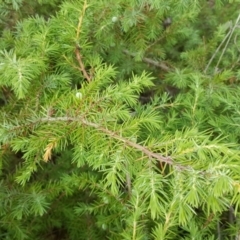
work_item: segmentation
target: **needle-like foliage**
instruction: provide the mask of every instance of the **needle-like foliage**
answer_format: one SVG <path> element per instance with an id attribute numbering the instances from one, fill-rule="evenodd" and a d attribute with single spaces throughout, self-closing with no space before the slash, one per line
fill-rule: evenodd
<path id="1" fill-rule="evenodd" d="M 240 131 L 239 58 L 239 26 L 240 16 L 236 10 L 237 1 L 170 0 L 132 1 L 118 0 L 34 1 L 4 1 L 0 7 L 0 28 L 2 32 L 0 42 L 0 216 L 0 239 L 114 239 L 130 239 L 134 240 L 153 239 L 235 239 L 239 237 L 240 172 L 239 135 Z"/>

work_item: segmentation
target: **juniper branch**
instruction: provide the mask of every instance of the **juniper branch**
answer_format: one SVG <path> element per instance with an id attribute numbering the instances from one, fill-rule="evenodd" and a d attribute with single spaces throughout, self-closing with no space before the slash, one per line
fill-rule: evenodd
<path id="1" fill-rule="evenodd" d="M 30 128 L 34 125 L 39 123 L 48 122 L 79 122 L 86 126 L 94 128 L 107 135 L 121 142 L 122 142 L 128 146 L 133 148 L 143 153 L 143 154 L 151 159 L 155 159 L 159 161 L 161 163 L 165 163 L 174 167 L 179 170 L 194 170 L 189 166 L 184 166 L 175 162 L 174 161 L 170 156 L 164 156 L 158 153 L 156 153 L 152 151 L 146 147 L 140 144 L 136 143 L 132 141 L 127 138 L 123 137 L 118 133 L 108 129 L 104 127 L 99 124 L 91 122 L 82 117 L 70 117 L 66 116 L 60 117 L 54 117 L 48 116 L 50 117 L 45 117 L 33 120 L 26 124 L 14 126 L 13 128 L 7 130 L 12 132 L 23 128 L 30 127 Z"/>
<path id="2" fill-rule="evenodd" d="M 126 138 L 121 136 L 115 132 L 108 129 L 96 123 L 90 122 L 80 117 L 50 117 L 46 118 L 42 118 L 37 121 L 40 122 L 55 122 L 59 121 L 74 122 L 80 122 L 84 125 L 95 128 L 96 129 L 101 131 L 102 132 L 115 139 L 125 143 L 126 145 L 134 148 L 140 151 L 150 158 L 152 158 L 156 159 L 161 162 L 167 163 L 169 165 L 173 165 L 179 168 L 180 169 L 186 169 L 189 167 L 185 167 L 180 165 L 176 163 L 175 164 L 173 160 L 170 156 L 165 157 L 158 153 L 153 152 L 147 148 Z"/>

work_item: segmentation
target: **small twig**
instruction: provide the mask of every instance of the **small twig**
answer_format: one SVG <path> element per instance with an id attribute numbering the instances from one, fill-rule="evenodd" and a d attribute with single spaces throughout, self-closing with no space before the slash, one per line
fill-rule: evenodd
<path id="1" fill-rule="evenodd" d="M 217 238 L 218 240 L 222 240 L 222 231 L 221 226 L 219 221 L 217 224 Z"/>
<path id="2" fill-rule="evenodd" d="M 153 47 L 155 45 L 161 41 L 165 36 L 163 35 L 162 37 L 162 35 L 151 44 L 146 48 L 146 52 L 147 51 Z"/>
<path id="3" fill-rule="evenodd" d="M 76 57 L 80 67 L 80 70 L 84 76 L 87 80 L 89 83 L 91 80 L 91 78 L 85 69 L 85 67 L 82 61 L 82 58 L 80 52 L 80 47 L 77 46 L 75 50 Z"/>
<path id="4" fill-rule="evenodd" d="M 166 63 L 156 61 L 152 59 L 144 57 L 142 60 L 142 61 L 154 66 L 160 68 L 165 71 L 171 71 L 172 69 L 165 64 Z M 134 53 L 132 53 L 127 50 L 123 50 L 124 53 L 132 57 L 134 57 L 137 55 Z"/>
<path id="5" fill-rule="evenodd" d="M 214 217 L 214 215 L 212 212 L 205 222 L 203 226 L 203 229 L 207 227 L 211 222 Z"/>
<path id="6" fill-rule="evenodd" d="M 132 186 L 131 181 L 131 177 L 129 172 L 127 172 L 126 175 L 126 183 L 129 196 L 131 196 L 132 191 L 132 187 L 130 186 Z"/>

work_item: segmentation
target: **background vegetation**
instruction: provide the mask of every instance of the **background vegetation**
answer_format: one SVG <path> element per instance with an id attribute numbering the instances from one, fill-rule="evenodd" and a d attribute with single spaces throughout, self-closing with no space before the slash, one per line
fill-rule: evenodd
<path id="1" fill-rule="evenodd" d="M 240 74 L 239 69 L 240 40 L 239 35 L 239 1 L 201 0 L 117 0 L 65 0 L 34 1 L 14 0 L 2 0 L 0 6 L 0 105 L 1 109 L 0 118 L 0 239 L 142 239 L 237 239 L 239 235 L 240 172 L 239 137 L 240 104 L 239 85 Z"/>

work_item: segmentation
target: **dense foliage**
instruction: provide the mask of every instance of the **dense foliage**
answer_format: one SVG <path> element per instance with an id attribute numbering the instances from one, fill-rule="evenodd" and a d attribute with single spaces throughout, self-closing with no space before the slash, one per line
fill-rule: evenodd
<path id="1" fill-rule="evenodd" d="M 239 234 L 240 209 L 240 154 L 240 128 L 239 61 L 240 50 L 238 1 L 202 0 L 107 0 L 41 1 L 8 0 L 1 1 L 0 38 L 0 172 L 1 176 L 0 199 L 0 239 L 157 239 L 236 239 Z"/>

